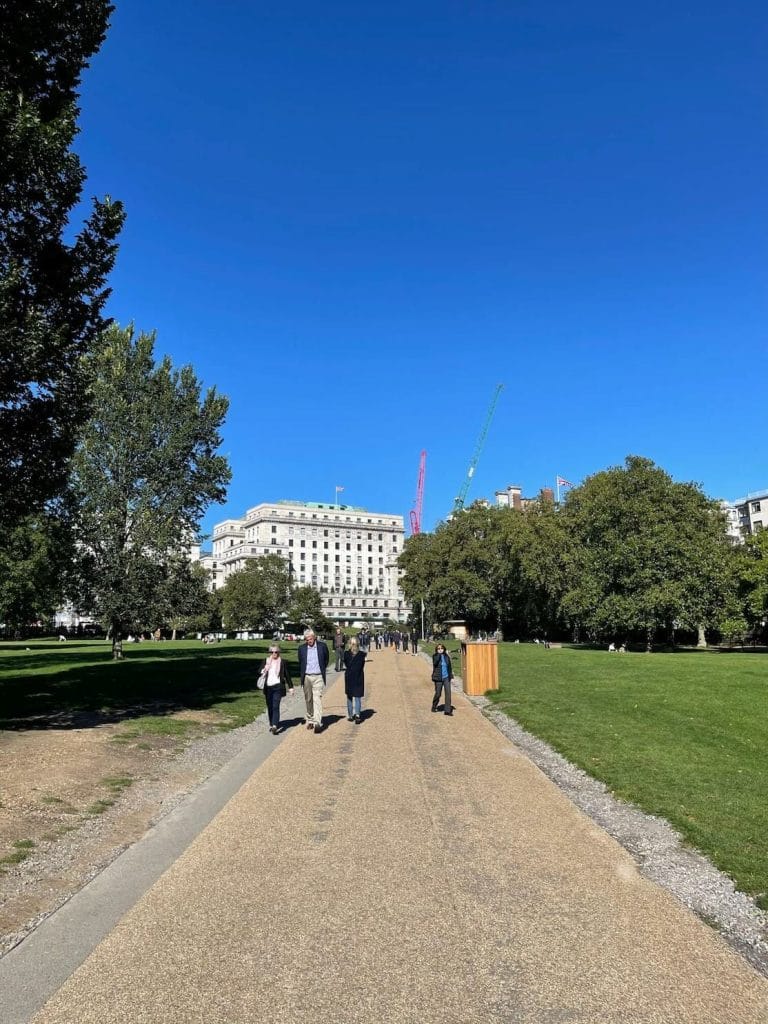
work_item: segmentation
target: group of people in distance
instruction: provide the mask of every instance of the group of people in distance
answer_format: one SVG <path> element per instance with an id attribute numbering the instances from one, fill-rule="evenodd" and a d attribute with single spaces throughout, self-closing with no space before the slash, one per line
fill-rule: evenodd
<path id="1" fill-rule="evenodd" d="M 298 648 L 299 672 L 305 703 L 304 721 L 307 729 L 317 734 L 323 731 L 323 695 L 329 658 L 328 644 L 318 638 L 312 628 L 304 631 L 304 641 Z M 362 700 L 365 688 L 364 667 L 369 646 L 363 646 L 362 632 L 348 640 L 339 627 L 334 637 L 335 671 L 344 671 L 348 721 L 360 724 L 362 720 Z M 273 642 L 269 648 L 268 656 L 259 673 L 258 686 L 265 694 L 270 732 L 276 736 L 280 730 L 280 704 L 284 697 L 295 692 L 288 664 L 282 657 L 279 645 Z M 451 659 L 443 644 L 438 644 L 433 659 L 432 680 L 435 686 L 432 711 L 437 711 L 441 693 L 445 690 L 444 713 L 451 716 L 453 710 L 451 702 L 451 682 L 453 675 Z M 415 634 L 398 634 L 406 652 L 412 635 L 414 647 L 418 643 Z"/>

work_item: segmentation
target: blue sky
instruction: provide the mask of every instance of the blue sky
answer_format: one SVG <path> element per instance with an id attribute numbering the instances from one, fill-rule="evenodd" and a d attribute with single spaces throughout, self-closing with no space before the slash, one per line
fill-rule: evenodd
<path id="1" fill-rule="evenodd" d="M 84 81 L 78 151 L 89 173 L 87 193 L 120 197 L 128 207 L 109 311 L 120 322 L 158 331 L 157 352 L 194 365 L 201 378 L 231 398 L 223 442 L 234 472 L 227 504 L 210 509 L 204 527 L 266 499 L 332 500 L 338 484 L 347 502 L 407 516 L 414 499 L 420 450 L 428 450 L 423 522 L 428 529 L 448 513 L 460 488 L 495 386 L 506 384 L 467 500 L 518 482 L 531 495 L 560 475 L 575 482 L 634 453 L 650 457 L 680 480 L 698 480 L 710 495 L 732 497 L 768 486 L 766 418 L 768 164 L 767 9 L 763 3 L 647 3 L 455 0 L 372 3 L 222 0 L 119 0 L 110 34 Z"/>

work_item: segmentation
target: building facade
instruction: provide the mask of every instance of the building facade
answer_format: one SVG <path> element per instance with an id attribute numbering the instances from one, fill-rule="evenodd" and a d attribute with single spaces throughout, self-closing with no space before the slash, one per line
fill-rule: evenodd
<path id="1" fill-rule="evenodd" d="M 380 624 L 390 620 L 403 622 L 411 612 L 400 591 L 397 560 L 405 541 L 403 516 L 373 512 L 354 506 L 282 500 L 262 503 L 248 510 L 243 519 L 228 519 L 214 526 L 211 554 L 200 555 L 200 562 L 211 574 L 210 589 L 220 589 L 231 574 L 243 568 L 249 559 L 269 554 L 279 554 L 289 564 L 293 585 L 310 585 L 320 592 L 324 616 L 344 625 Z"/>
<path id="2" fill-rule="evenodd" d="M 739 538 L 743 539 L 762 530 L 768 526 L 768 489 L 749 493 L 745 496 L 729 503 L 725 506 L 729 521 L 734 523 L 734 527 L 729 529 L 729 533 L 737 529 Z"/>

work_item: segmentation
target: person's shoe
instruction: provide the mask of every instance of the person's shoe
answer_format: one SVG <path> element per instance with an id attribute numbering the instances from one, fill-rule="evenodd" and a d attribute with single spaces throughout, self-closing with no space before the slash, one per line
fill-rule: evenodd
<path id="1" fill-rule="evenodd" d="M 347 720 L 350 722 L 354 722 L 352 721 L 354 720 L 352 716 L 348 716 Z"/>
<path id="2" fill-rule="evenodd" d="M 357 725 L 361 723 L 361 716 L 359 715 L 355 715 L 354 717 L 354 721 Z"/>
<path id="3" fill-rule="evenodd" d="M 271 734 L 275 734 L 276 733 L 276 729 L 274 726 L 270 725 L 269 730 Z"/>
<path id="4" fill-rule="evenodd" d="M 306 726 L 307 730 L 311 730 L 315 727 L 314 726 L 312 722 L 308 722 Z"/>
<path id="5" fill-rule="evenodd" d="M 433 706 L 432 705 L 431 710 L 433 713 L 437 713 L 438 712 L 438 708 L 437 706 Z"/>
<path id="6" fill-rule="evenodd" d="M 320 725 L 314 724 L 316 725 L 311 726 L 314 730 L 314 734 L 318 734 L 322 732 L 322 726 Z"/>
<path id="7" fill-rule="evenodd" d="M 453 715 L 453 711 L 452 709 L 444 712 L 445 716 L 451 717 Z"/>

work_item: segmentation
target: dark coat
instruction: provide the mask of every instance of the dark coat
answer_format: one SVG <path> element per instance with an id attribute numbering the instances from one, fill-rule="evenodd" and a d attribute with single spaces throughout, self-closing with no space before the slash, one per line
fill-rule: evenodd
<path id="1" fill-rule="evenodd" d="M 289 688 L 293 689 L 293 684 L 288 665 L 284 657 L 281 656 L 281 666 L 279 687 L 280 687 L 281 696 L 286 696 L 286 690 Z M 260 674 L 267 668 L 269 660 L 268 658 L 261 667 Z"/>
<path id="2" fill-rule="evenodd" d="M 318 639 L 316 645 L 318 652 L 318 659 L 324 684 L 326 677 L 326 670 L 329 659 L 329 651 L 327 645 L 322 641 Z M 307 655 L 307 646 L 306 642 L 299 646 L 298 650 L 300 674 L 301 683 L 303 684 L 306 673 Z"/>
<path id="3" fill-rule="evenodd" d="M 354 654 L 350 651 L 346 651 L 344 655 L 345 673 L 345 694 L 349 697 L 364 697 L 364 668 L 366 657 L 364 652 L 360 651 Z"/>
<path id="4" fill-rule="evenodd" d="M 440 662 L 441 655 L 435 652 L 432 659 L 433 664 L 432 681 L 436 683 L 441 682 L 442 678 Z M 453 671 L 451 658 L 447 651 L 445 653 L 447 661 L 448 673 L 448 678 L 449 680 L 453 678 Z"/>

